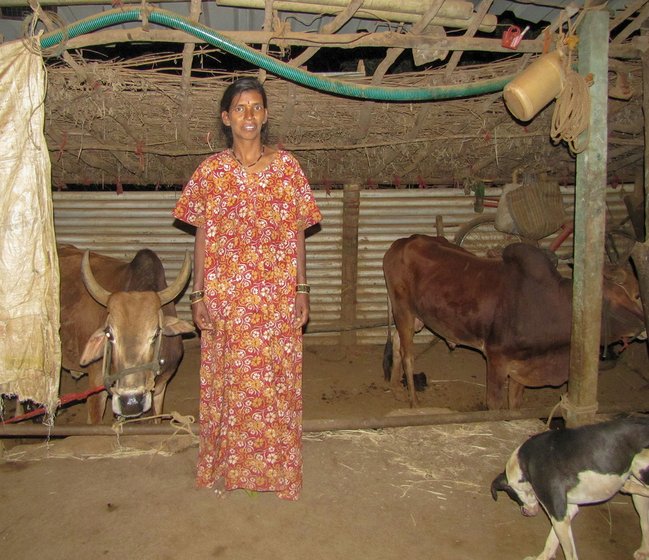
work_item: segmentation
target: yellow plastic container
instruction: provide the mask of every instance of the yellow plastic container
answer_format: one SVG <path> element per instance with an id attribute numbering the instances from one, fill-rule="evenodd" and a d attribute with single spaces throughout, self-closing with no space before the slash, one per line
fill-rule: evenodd
<path id="1" fill-rule="evenodd" d="M 563 55 L 561 51 L 555 50 L 540 57 L 506 85 L 503 91 L 503 97 L 507 107 L 514 117 L 522 121 L 529 121 L 543 108 L 560 94 L 564 86 L 565 76 L 563 66 Z"/>

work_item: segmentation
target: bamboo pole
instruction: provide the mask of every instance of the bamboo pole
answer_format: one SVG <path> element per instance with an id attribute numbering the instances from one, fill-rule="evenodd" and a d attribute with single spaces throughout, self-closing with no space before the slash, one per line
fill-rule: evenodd
<path id="1" fill-rule="evenodd" d="M 389 32 L 367 33 L 325 33 L 285 32 L 279 33 L 260 31 L 218 31 L 225 37 L 236 42 L 251 45 L 267 43 L 281 47 L 297 46 L 332 47 L 344 49 L 369 48 L 416 48 L 424 46 L 441 50 L 467 50 L 474 51 L 512 53 L 510 49 L 502 47 L 500 39 L 457 37 L 438 37 L 421 34 Z M 180 31 L 152 29 L 148 31 L 134 28 L 125 30 L 117 29 L 98 31 L 68 40 L 63 47 L 67 49 L 78 49 L 98 45 L 125 42 L 158 42 L 181 43 L 191 42 L 204 44 L 206 42 Z M 518 46 L 517 53 L 543 53 L 543 40 L 524 40 Z M 622 58 L 640 58 L 640 52 L 635 47 L 620 46 L 611 51 L 611 56 Z"/>
<path id="2" fill-rule="evenodd" d="M 361 17 L 403 23 L 414 23 L 419 20 L 427 7 L 423 4 L 417 13 L 409 13 L 401 11 L 394 11 L 367 9 L 363 6 L 357 11 L 356 16 Z M 279 0 L 273 4 L 278 11 L 323 14 L 336 14 L 345 9 L 345 7 L 325 4 L 314 4 L 289 0 Z M 466 29 L 472 19 L 464 19 L 442 16 L 437 16 L 430 24 L 446 27 Z M 226 0 L 229 5 L 244 8 L 263 9 L 264 0 Z M 497 16 L 488 13 L 480 23 L 479 30 L 483 32 L 493 32 L 498 24 Z"/>
<path id="3" fill-rule="evenodd" d="M 437 0 L 419 1 L 421 0 L 402 0 L 396 3 L 392 0 L 363 0 L 361 6 L 364 10 L 396 12 L 415 14 L 421 15 L 430 8 L 430 5 Z M 472 17 L 474 8 L 473 3 L 461 0 L 445 0 L 439 11 L 439 16 L 456 19 L 467 20 Z M 346 8 L 350 0 L 284 0 L 290 2 L 318 5 L 325 4 L 330 7 Z M 255 0 L 221 0 L 219 3 L 223 5 L 255 7 Z"/>
<path id="4" fill-rule="evenodd" d="M 417 413 L 372 417 L 359 417 L 311 419 L 303 420 L 303 433 L 345 430 L 378 429 L 419 426 L 492 422 L 555 418 L 561 416 L 558 411 L 545 408 L 529 408 L 514 410 L 496 410 L 442 413 Z M 57 425 L 50 427 L 44 425 L 28 424 L 4 425 L 0 424 L 0 438 L 30 437 L 47 438 L 75 436 L 116 436 L 115 430 L 110 425 L 91 425 L 79 424 Z M 120 436 L 144 435 L 182 435 L 185 430 L 164 423 L 156 424 L 123 424 L 119 429 Z M 624 413 L 643 412 L 636 407 L 627 405 L 602 407 L 597 415 L 608 416 Z M 193 434 L 198 434 L 198 425 L 192 424 L 187 427 Z"/>

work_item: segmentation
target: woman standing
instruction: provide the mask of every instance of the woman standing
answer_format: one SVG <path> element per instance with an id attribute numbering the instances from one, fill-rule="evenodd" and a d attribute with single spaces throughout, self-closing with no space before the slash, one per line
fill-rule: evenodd
<path id="1" fill-rule="evenodd" d="M 230 148 L 207 158 L 191 177 L 175 207 L 173 216 L 197 227 L 194 254 L 194 286 L 190 298 L 194 322 L 201 331 L 200 414 L 200 442 L 196 486 L 214 488 L 218 491 L 238 489 L 276 492 L 281 499 L 298 499 L 302 483 L 302 329 L 309 317 L 309 289 L 306 276 L 305 229 L 322 219 L 300 165 L 290 153 L 265 145 L 268 113 L 265 89 L 255 78 L 240 78 L 225 90 L 220 106 L 222 125 Z"/>

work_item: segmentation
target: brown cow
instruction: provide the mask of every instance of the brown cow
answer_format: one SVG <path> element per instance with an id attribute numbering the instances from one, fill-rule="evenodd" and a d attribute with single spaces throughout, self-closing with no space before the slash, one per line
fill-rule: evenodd
<path id="1" fill-rule="evenodd" d="M 506 247 L 501 259 L 481 258 L 442 238 L 414 235 L 394 241 L 384 256 L 383 268 L 396 331 L 386 345 L 385 374 L 395 387 L 401 382 L 401 364 L 406 376 L 411 405 L 416 407 L 417 399 L 413 384 L 413 336 L 425 326 L 448 342 L 449 346 L 462 345 L 480 350 L 486 358 L 486 404 L 489 409 L 516 408 L 521 406 L 524 387 L 559 386 L 568 380 L 572 306 L 572 281 L 559 274 L 542 250 L 520 242 Z M 602 325 L 602 343 L 610 344 L 623 338 L 636 338 L 644 329 L 644 317 L 636 281 L 631 271 L 617 269 L 615 282 L 605 273 L 603 310 L 607 310 Z M 635 289 L 622 286 L 624 282 L 635 284 Z"/>
<path id="2" fill-rule="evenodd" d="M 191 270 L 191 260 L 187 254 L 178 278 L 167 287 L 163 266 L 156 254 L 148 249 L 139 251 L 130 263 L 99 254 L 83 252 L 72 245 L 58 246 L 61 281 L 61 325 L 62 367 L 74 373 L 88 374 L 90 387 L 105 385 L 112 396 L 113 413 L 124 417 L 139 416 L 150 409 L 153 401 L 153 414 L 161 413 L 167 383 L 174 374 L 183 356 L 181 334 L 195 331 L 193 325 L 177 318 L 173 301 L 183 289 L 189 278 Z M 88 422 L 94 424 L 102 422 L 107 395 L 103 392 L 89 397 L 87 401 Z"/>

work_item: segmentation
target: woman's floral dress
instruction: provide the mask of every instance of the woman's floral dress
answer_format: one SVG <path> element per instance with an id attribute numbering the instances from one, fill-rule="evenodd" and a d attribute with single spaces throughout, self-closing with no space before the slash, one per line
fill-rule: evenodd
<path id="1" fill-rule="evenodd" d="M 200 406 L 200 442 L 196 482 L 198 487 L 211 487 L 222 476 L 227 490 L 239 488 L 260 491 L 274 491 L 283 499 L 297 499 L 302 485 L 302 331 L 295 327 L 294 311 L 297 264 L 297 233 L 322 220 L 307 181 L 295 157 L 285 151 L 278 151 L 271 164 L 259 173 L 251 173 L 238 163 L 229 149 L 207 158 L 197 169 L 178 200 L 174 212 L 176 218 L 206 230 L 206 248 L 204 275 L 205 300 L 215 329 L 201 332 Z"/>

